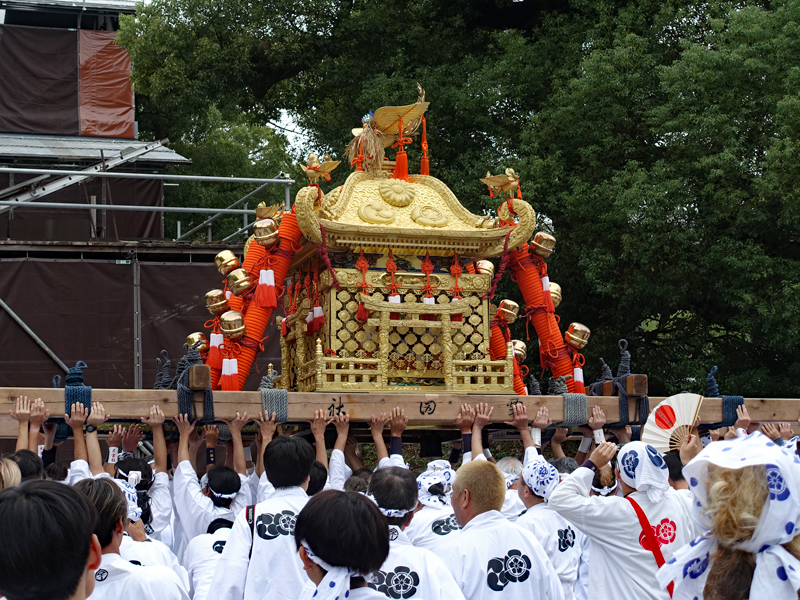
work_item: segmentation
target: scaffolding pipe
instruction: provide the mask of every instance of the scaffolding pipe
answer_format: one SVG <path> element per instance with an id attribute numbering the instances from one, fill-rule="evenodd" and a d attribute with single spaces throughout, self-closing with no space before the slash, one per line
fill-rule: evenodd
<path id="1" fill-rule="evenodd" d="M 105 205 L 102 210 L 122 210 L 138 212 L 153 212 L 196 213 L 219 214 L 234 214 L 238 215 L 249 214 L 253 211 L 241 209 L 229 209 L 207 208 L 152 206 L 130 205 Z M 32 203 L 25 203 L 14 201 L 0 201 L 0 206 L 4 206 L 11 207 L 17 210 L 49 208 L 84 210 L 96 210 L 98 205 L 71 203 L 58 203 L 54 202 Z"/>
<path id="2" fill-rule="evenodd" d="M 223 239 L 222 241 L 225 242 L 248 230 L 252 227 L 254 223 L 250 223 L 241 228 L 235 232 L 224 238 Z"/>
<path id="3" fill-rule="evenodd" d="M 80 177 L 82 179 L 89 177 L 111 177 L 141 179 L 153 179 L 181 181 L 195 181 L 229 183 L 267 183 L 284 185 L 288 186 L 296 182 L 287 178 L 276 178 L 272 179 L 240 177 L 204 176 L 163 174 L 155 173 L 142 173 L 101 171 L 89 173 L 81 171 L 76 171 L 53 169 L 1 167 L 0 173 L 44 174 L 51 175 Z"/>
<path id="4" fill-rule="evenodd" d="M 40 347 L 56 362 L 61 369 L 68 373 L 69 369 L 59 358 L 27 325 L 0 297 L 0 305 L 8 314 L 34 341 Z"/>

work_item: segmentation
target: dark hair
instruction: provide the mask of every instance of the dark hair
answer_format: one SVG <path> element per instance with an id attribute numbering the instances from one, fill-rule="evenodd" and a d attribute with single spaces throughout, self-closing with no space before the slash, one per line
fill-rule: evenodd
<path id="1" fill-rule="evenodd" d="M 315 460 L 311 468 L 309 485 L 307 491 L 307 496 L 312 496 L 324 489 L 328 476 L 328 471 L 324 465 L 320 462 Z"/>
<path id="2" fill-rule="evenodd" d="M 570 457 L 561 457 L 561 458 L 552 459 L 551 463 L 556 469 L 560 473 L 564 473 L 569 474 L 578 468 L 577 462 L 574 458 Z"/>
<path id="3" fill-rule="evenodd" d="M 141 480 L 135 487 L 137 494 L 137 504 L 142 511 L 141 518 L 144 524 L 150 524 L 152 520 L 152 511 L 150 498 L 148 492 L 153 482 L 153 474 L 152 469 L 148 463 L 142 458 L 131 457 L 122 460 L 117 463 L 116 468 L 115 478 L 127 481 L 129 474 L 133 471 L 139 471 L 141 474 Z"/>
<path id="4" fill-rule="evenodd" d="M 389 553 L 389 537 L 387 520 L 374 503 L 359 493 L 327 490 L 312 497 L 298 515 L 294 533 L 298 549 L 304 539 L 315 555 L 330 565 L 346 567 L 364 574 L 379 570 Z"/>
<path id="5" fill-rule="evenodd" d="M 680 450 L 675 449 L 662 454 L 668 469 L 670 479 L 675 482 L 686 480 L 682 474 L 683 464 L 680 457 Z"/>
<path id="6" fill-rule="evenodd" d="M 418 488 L 416 478 L 410 470 L 398 467 L 391 467 L 378 470 L 373 474 L 369 484 L 369 494 L 374 497 L 380 508 L 388 509 L 407 510 L 406 516 L 398 517 L 388 517 L 389 525 L 402 526 L 408 521 L 409 515 L 416 509 L 418 498 Z"/>
<path id="7" fill-rule="evenodd" d="M 237 472 L 232 468 L 222 465 L 218 465 L 209 470 L 207 474 L 207 485 L 212 495 L 209 496 L 215 506 L 225 508 L 229 508 L 235 498 L 218 498 L 212 494 L 221 494 L 226 495 L 238 493 L 241 487 L 241 481 Z"/>
<path id="8" fill-rule="evenodd" d="M 65 481 L 68 475 L 68 469 L 63 463 L 50 463 L 44 470 L 44 475 L 46 480 L 57 481 Z"/>
<path id="9" fill-rule="evenodd" d="M 309 477 L 314 460 L 314 451 L 311 445 L 305 440 L 298 437 L 280 436 L 268 444 L 264 452 L 264 466 L 267 477 L 275 488 L 282 488 L 299 486 Z"/>
<path id="10" fill-rule="evenodd" d="M 344 490 L 349 491 L 365 493 L 368 491 L 371 478 L 373 473 L 368 468 L 360 468 L 353 472 L 351 476 L 344 482 Z"/>
<path id="11" fill-rule="evenodd" d="M 42 479 L 43 469 L 44 469 L 42 459 L 35 453 L 26 449 L 15 452 L 7 457 L 16 462 L 21 472 L 21 478 L 23 482 L 28 480 L 37 479 Z"/>
<path id="12" fill-rule="evenodd" d="M 45 598 L 52 600 L 65 600 L 75 593 L 86 568 L 97 517 L 95 509 L 82 494 L 61 483 L 44 481 L 29 481 L 0 493 L 0 595 L 12 600 L 34 600 Z M 46 568 L 42 569 L 42 561 L 46 561 Z"/>
<path id="13" fill-rule="evenodd" d="M 89 478 L 80 481 L 73 487 L 79 492 L 85 495 L 94 506 L 97 512 L 97 520 L 94 531 L 103 549 L 112 542 L 114 530 L 121 519 L 124 525 L 127 515 L 127 501 L 120 487 L 110 479 L 106 478 L 93 479 Z"/>
<path id="14" fill-rule="evenodd" d="M 207 529 L 207 534 L 213 534 L 218 530 L 224 528 L 233 528 L 233 522 L 227 519 L 223 518 L 217 518 L 210 523 Z"/>

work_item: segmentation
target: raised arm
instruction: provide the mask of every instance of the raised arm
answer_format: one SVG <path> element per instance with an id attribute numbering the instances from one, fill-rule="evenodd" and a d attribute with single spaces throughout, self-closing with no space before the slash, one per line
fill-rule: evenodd
<path id="1" fill-rule="evenodd" d="M 237 412 L 235 418 L 226 422 L 229 427 L 233 444 L 233 456 L 234 470 L 241 475 L 246 475 L 246 460 L 241 432 L 244 425 L 250 420 L 246 412 L 241 414 Z"/>
<path id="2" fill-rule="evenodd" d="M 375 445 L 378 463 L 383 459 L 387 459 L 389 455 L 383 437 L 383 431 L 387 418 L 386 413 L 382 413 L 377 417 L 373 415 L 371 416 L 370 429 L 372 435 L 373 441 Z"/>
<path id="3" fill-rule="evenodd" d="M 604 441 L 603 428 L 606 423 L 606 418 L 603 410 L 600 406 L 596 405 L 592 408 L 592 413 L 588 421 L 588 425 L 580 428 L 584 437 L 579 448 L 579 452 L 576 455 L 576 461 L 581 464 L 586 460 L 593 442 L 596 446 Z"/>
<path id="4" fill-rule="evenodd" d="M 98 437 L 97 426 L 105 422 L 108 417 L 105 413 L 103 405 L 98 402 L 93 402 L 91 409 L 86 421 L 86 443 L 89 467 L 93 475 L 97 475 L 104 472 L 102 456 Z"/>
<path id="5" fill-rule="evenodd" d="M 389 416 L 390 424 L 390 446 L 389 451 L 390 459 L 394 456 L 399 456 L 400 463 L 405 467 L 405 463 L 402 457 L 402 436 L 408 424 L 408 417 L 406 417 L 402 408 L 396 407 L 391 411 Z M 402 466 L 400 465 L 392 465 L 395 466 Z"/>
<path id="6" fill-rule="evenodd" d="M 462 464 L 465 464 L 471 460 L 472 454 L 472 428 L 475 418 L 475 411 L 470 404 L 464 403 L 461 407 L 460 413 L 456 416 L 455 423 L 459 430 L 462 436 Z"/>
<path id="7" fill-rule="evenodd" d="M 18 434 L 15 451 L 27 449 L 29 445 L 29 438 L 30 403 L 25 395 L 24 397 L 17 397 L 15 401 L 15 406 L 14 410 L 10 410 L 9 414 L 11 418 L 18 421 Z"/>
<path id="8" fill-rule="evenodd" d="M 485 426 L 491 422 L 491 417 L 494 409 L 487 403 L 480 403 L 476 405 L 476 412 L 473 427 L 472 445 L 473 459 L 479 459 L 483 456 L 482 435 L 482 431 Z"/>
<path id="9" fill-rule="evenodd" d="M 522 444 L 523 444 L 523 450 L 533 446 L 533 440 L 532 440 L 529 428 L 529 420 L 526 407 L 524 403 L 519 403 L 512 406 L 513 416 L 513 421 L 506 421 L 505 424 L 516 428 L 519 432 Z"/>
<path id="10" fill-rule="evenodd" d="M 119 458 L 119 450 L 125 430 L 121 424 L 114 424 L 112 430 L 107 437 L 107 441 L 109 452 L 108 459 L 103 467 L 110 476 L 114 477 L 116 470 L 116 464 Z"/>
<path id="11" fill-rule="evenodd" d="M 151 407 L 149 417 L 142 417 L 142 422 L 148 424 L 152 427 L 154 458 L 154 463 L 156 472 L 167 472 L 167 458 L 168 452 L 163 427 L 165 416 L 162 410 L 159 406 L 155 405 Z"/>
<path id="12" fill-rule="evenodd" d="M 315 441 L 315 446 L 316 460 L 322 464 L 327 470 L 328 466 L 328 457 L 325 442 L 325 432 L 326 428 L 334 419 L 326 419 L 326 412 L 323 410 L 316 410 L 314 419 L 308 421 Z"/>
<path id="13" fill-rule="evenodd" d="M 570 430 L 567 428 L 557 428 L 554 433 L 551 439 L 551 445 L 554 459 L 563 458 L 566 456 L 563 450 L 562 445 L 567 438 Z"/>
<path id="14" fill-rule="evenodd" d="M 82 404 L 73 404 L 69 416 L 64 415 L 66 423 L 72 428 L 74 443 L 74 460 L 82 460 L 88 462 L 88 456 L 86 442 L 83 430 L 83 425 L 89 413 Z"/>
<path id="15" fill-rule="evenodd" d="M 206 461 L 205 472 L 207 472 L 216 465 L 216 448 L 219 437 L 219 431 L 217 425 L 212 424 L 208 424 L 203 427 L 203 429 L 205 444 L 205 449 Z"/>
<path id="16" fill-rule="evenodd" d="M 179 414 L 173 419 L 179 432 L 178 459 L 179 464 L 185 461 L 189 461 L 191 465 L 189 449 L 189 436 L 195 428 L 195 423 L 189 421 L 188 415 Z"/>
<path id="17" fill-rule="evenodd" d="M 259 413 L 257 420 L 259 427 L 258 454 L 255 466 L 255 471 L 259 478 L 264 471 L 264 452 L 267 446 L 272 440 L 277 429 L 276 416 L 274 411 L 271 416 L 265 412 Z"/>
<path id="18" fill-rule="evenodd" d="M 329 483 L 332 489 L 342 490 L 347 476 L 344 453 L 348 441 L 349 429 L 349 415 L 344 414 L 333 417 L 333 422 L 337 432 L 337 438 L 331 456 L 329 464 Z"/>
<path id="19" fill-rule="evenodd" d="M 38 455 L 40 428 L 49 417 L 51 413 L 46 408 L 41 398 L 36 398 L 31 405 L 29 428 L 28 449 Z"/>

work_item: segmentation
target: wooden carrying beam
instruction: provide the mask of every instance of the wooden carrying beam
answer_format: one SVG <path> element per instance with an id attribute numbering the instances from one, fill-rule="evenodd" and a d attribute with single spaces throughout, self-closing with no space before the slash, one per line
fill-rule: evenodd
<path id="1" fill-rule="evenodd" d="M 495 408 L 492 421 L 499 423 L 509 419 L 512 404 L 525 402 L 531 419 L 540 406 L 547 406 L 553 422 L 563 421 L 564 415 L 562 396 L 471 395 L 443 394 L 347 393 L 289 393 L 289 420 L 302 422 L 313 418 L 315 410 L 323 409 L 329 415 L 347 413 L 353 421 L 369 421 L 370 417 L 398 406 L 404 408 L 411 424 L 452 426 L 462 403 L 486 402 Z M 169 418 L 178 413 L 177 394 L 174 390 L 159 390 L 101 389 L 93 388 L 92 400 L 103 404 L 110 418 L 136 420 L 140 417 L 148 415 L 151 405 L 158 404 Z M 56 388 L 0 388 L 0 426 L 0 437 L 17 436 L 16 422 L 7 417 L 17 396 L 27 396 L 30 400 L 41 397 L 53 417 L 64 414 L 64 390 Z M 796 422 L 800 413 L 800 399 L 746 398 L 745 403 L 753 422 Z M 216 391 L 214 395 L 215 417 L 219 419 L 230 419 L 239 411 L 254 415 L 261 410 L 261 394 L 257 391 Z M 589 397 L 588 401 L 589 408 L 598 405 L 604 410 L 608 423 L 619 422 L 619 397 Z M 713 423 L 722 421 L 722 398 L 705 398 L 699 416 L 702 423 Z M 196 394 L 197 415 L 203 415 L 202 394 Z M 633 421 L 635 413 L 636 397 L 629 400 L 629 413 Z M 650 397 L 651 410 L 665 398 Z"/>

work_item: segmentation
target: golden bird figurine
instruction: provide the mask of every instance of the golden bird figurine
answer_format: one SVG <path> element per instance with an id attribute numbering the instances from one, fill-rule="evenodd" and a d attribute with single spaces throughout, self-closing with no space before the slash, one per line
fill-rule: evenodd
<path id="1" fill-rule="evenodd" d="M 326 153 L 321 164 L 315 153 L 311 153 L 307 161 L 306 165 L 300 165 L 302 169 L 312 184 L 317 184 L 320 179 L 326 181 L 330 179 L 330 172 L 336 168 L 340 163 L 340 161 L 332 161 L 330 155 Z"/>
<path id="2" fill-rule="evenodd" d="M 498 195 L 504 195 L 508 198 L 514 197 L 516 191 L 519 187 L 519 176 L 512 168 L 507 168 L 504 174 L 492 176 L 488 171 L 485 178 L 480 179 L 481 182 L 488 186 L 491 192 Z"/>

